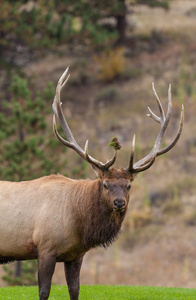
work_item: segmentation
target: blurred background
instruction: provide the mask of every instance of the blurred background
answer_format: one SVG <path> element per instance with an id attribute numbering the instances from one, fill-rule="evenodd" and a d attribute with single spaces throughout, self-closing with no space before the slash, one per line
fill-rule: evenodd
<path id="1" fill-rule="evenodd" d="M 115 166 L 119 168 L 128 166 L 132 136 L 136 133 L 136 160 L 146 155 L 152 147 L 159 129 L 159 124 L 146 117 L 148 105 L 156 114 L 158 112 L 154 95 L 151 87 L 152 81 L 166 110 L 168 86 L 172 83 L 173 115 L 163 146 L 171 142 L 178 128 L 181 106 L 185 105 L 185 122 L 181 138 L 175 147 L 167 154 L 158 158 L 151 169 L 137 176 L 133 183 L 129 207 L 119 239 L 108 249 L 91 250 L 85 257 L 81 273 L 81 284 L 119 284 L 188 287 L 195 287 L 196 277 L 196 119 L 196 2 L 192 0 L 181 1 L 177 0 L 112 0 L 108 1 L 80 0 L 22 1 L 0 0 L 0 169 L 0 180 L 27 180 L 54 173 L 60 173 L 73 178 L 95 178 L 92 169 L 75 153 L 58 142 L 52 133 L 52 103 L 58 79 L 69 64 L 71 76 L 62 94 L 64 112 L 75 138 L 81 146 L 89 139 L 89 152 L 99 160 L 106 161 L 113 151 L 108 146 L 112 137 L 117 136 L 122 146 Z M 0 266 L 0 286 L 22 284 L 36 284 L 36 262 L 32 261 Z M 63 265 L 58 263 L 52 283 L 65 284 Z"/>

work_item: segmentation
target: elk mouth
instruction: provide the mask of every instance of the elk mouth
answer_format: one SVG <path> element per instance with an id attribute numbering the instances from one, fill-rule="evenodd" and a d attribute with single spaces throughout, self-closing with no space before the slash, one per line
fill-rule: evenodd
<path id="1" fill-rule="evenodd" d="M 114 212 L 116 212 L 117 214 L 121 214 L 120 215 L 125 213 L 125 207 L 123 208 L 114 208 Z"/>

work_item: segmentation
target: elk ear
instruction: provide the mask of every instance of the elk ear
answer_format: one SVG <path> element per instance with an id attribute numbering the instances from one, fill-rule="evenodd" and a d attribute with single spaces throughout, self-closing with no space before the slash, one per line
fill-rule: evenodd
<path id="1" fill-rule="evenodd" d="M 103 178 L 103 171 L 98 168 L 94 165 L 92 165 L 92 167 L 97 177 L 101 179 Z"/>

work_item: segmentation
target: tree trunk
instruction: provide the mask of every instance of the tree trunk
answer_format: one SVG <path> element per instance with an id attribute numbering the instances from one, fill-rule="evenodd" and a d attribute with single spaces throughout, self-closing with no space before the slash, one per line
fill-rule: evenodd
<path id="1" fill-rule="evenodd" d="M 117 44 L 124 44 L 126 39 L 126 7 L 125 0 L 118 0 L 121 4 L 121 12 L 120 14 L 116 16 L 117 24 L 117 29 L 119 34 L 119 38 L 117 42 Z"/>
<path id="2" fill-rule="evenodd" d="M 22 263 L 21 261 L 17 261 L 16 263 L 15 272 L 15 278 L 18 277 L 22 276 L 21 275 L 21 271 Z"/>

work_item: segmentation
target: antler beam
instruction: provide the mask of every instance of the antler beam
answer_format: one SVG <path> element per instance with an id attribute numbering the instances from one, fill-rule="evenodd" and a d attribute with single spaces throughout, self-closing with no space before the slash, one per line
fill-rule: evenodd
<path id="1" fill-rule="evenodd" d="M 135 146 L 135 135 L 134 135 L 131 148 L 131 154 L 128 168 L 126 170 L 130 172 L 131 174 L 140 172 L 145 170 L 149 168 L 154 162 L 156 157 L 165 153 L 172 149 L 177 142 L 181 134 L 183 125 L 184 117 L 184 108 L 182 104 L 182 106 L 179 127 L 177 133 L 175 137 L 171 143 L 169 145 L 162 149 L 160 149 L 165 133 L 169 123 L 172 111 L 171 89 L 171 85 L 169 85 L 168 94 L 168 108 L 166 116 L 165 115 L 161 102 L 158 96 L 154 86 L 154 83 L 152 83 L 152 87 L 158 106 L 160 114 L 160 117 L 153 113 L 151 109 L 148 106 L 149 114 L 146 115 L 151 118 L 155 121 L 161 124 L 161 128 L 155 142 L 154 146 L 149 154 L 137 162 L 133 163 L 134 158 Z"/>
<path id="2" fill-rule="evenodd" d="M 68 74 L 69 66 L 62 75 L 59 80 L 57 85 L 56 92 L 52 106 L 54 114 L 53 117 L 53 127 L 54 133 L 59 140 L 61 142 L 66 146 L 73 149 L 75 151 L 85 160 L 102 171 L 104 172 L 108 170 L 114 163 L 116 159 L 117 153 L 116 149 L 112 158 L 107 162 L 105 164 L 99 161 L 92 157 L 88 154 L 88 141 L 86 141 L 86 142 L 84 150 L 79 146 L 74 137 L 63 114 L 61 99 L 61 92 L 69 78 L 70 75 Z M 58 120 L 64 132 L 67 139 L 62 138 L 57 129 L 56 119 Z"/>

